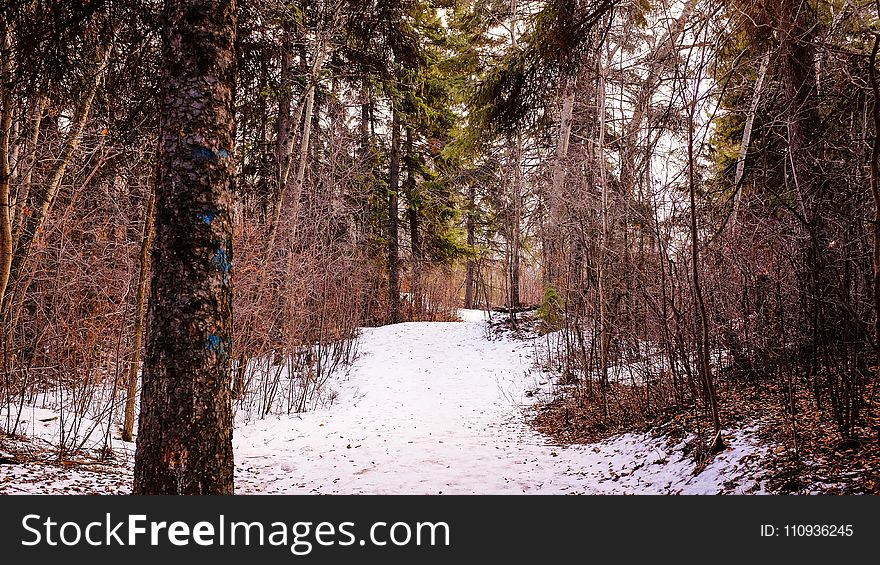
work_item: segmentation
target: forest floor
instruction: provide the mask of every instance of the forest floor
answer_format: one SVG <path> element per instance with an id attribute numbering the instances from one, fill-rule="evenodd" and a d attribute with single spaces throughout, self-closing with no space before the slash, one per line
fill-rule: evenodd
<path id="1" fill-rule="evenodd" d="M 689 433 L 658 433 L 656 429 L 616 434 L 592 443 L 561 441 L 532 427 L 536 404 L 549 398 L 554 378 L 536 365 L 540 340 L 490 332 L 482 311 L 462 311 L 463 322 L 415 322 L 362 330 L 357 361 L 331 379 L 333 403 L 307 413 L 277 416 L 237 425 L 234 434 L 236 493 L 285 494 L 330 493 L 403 494 L 738 494 L 771 492 L 773 453 L 758 424 L 743 419 L 724 431 L 727 447 L 704 464 L 696 465 Z M 94 494 L 131 492 L 134 444 L 118 440 L 118 424 L 111 425 L 113 459 L 103 460 L 88 444 L 74 456 L 56 457 L 60 415 L 50 408 L 25 407 L 25 436 L 0 438 L 0 493 L 45 493 Z"/>
<path id="2" fill-rule="evenodd" d="M 821 405 L 817 408 L 816 391 L 810 382 L 755 376 L 747 377 L 720 370 L 715 375 L 719 409 L 723 423 L 722 438 L 729 448 L 736 436 L 746 430 L 761 459 L 761 490 L 771 494 L 880 494 L 880 387 L 869 382 L 864 394 L 865 403 L 850 438 L 842 437 L 836 424 L 827 391 L 820 393 Z M 601 407 L 584 399 L 584 382 L 556 378 L 556 385 L 549 396 L 545 395 L 536 403 L 530 417 L 532 426 L 561 444 L 596 444 L 625 432 L 666 438 L 669 443 L 684 438 L 683 448 L 694 460 L 696 474 L 703 466 L 711 463 L 715 455 L 709 452 L 708 445 L 714 434 L 710 410 L 704 405 L 665 406 L 645 417 L 633 403 L 644 407 L 644 390 L 626 384 L 630 378 L 625 375 L 621 382 L 611 383 L 609 407 L 611 417 L 603 417 Z M 533 335 L 541 323 L 533 317 L 525 316 L 514 331 L 506 318 L 492 323 L 492 331 L 499 334 Z M 544 372 L 561 371 L 544 355 L 541 362 Z M 639 372 L 632 370 L 638 381 Z"/>

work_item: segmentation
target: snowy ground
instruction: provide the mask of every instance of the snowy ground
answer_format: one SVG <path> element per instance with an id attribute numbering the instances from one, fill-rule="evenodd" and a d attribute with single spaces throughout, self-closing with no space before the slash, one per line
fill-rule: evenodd
<path id="1" fill-rule="evenodd" d="M 701 494 L 763 492 L 760 482 L 762 452 L 751 442 L 749 430 L 726 430 L 729 447 L 698 475 L 693 475 L 694 461 L 682 455 L 682 445 L 668 446 L 663 440 L 630 433 L 588 446 L 556 447 L 526 425 L 523 412 L 532 400 L 526 393 L 547 381 L 533 366 L 533 345 L 504 338 L 486 339 L 483 312 L 462 311 L 463 323 L 407 323 L 363 330 L 358 360 L 331 384 L 338 393 L 333 404 L 306 414 L 268 418 L 235 428 L 236 493 L 282 494 L 332 493 L 397 494 Z M 35 492 L 127 492 L 130 487 L 133 444 L 113 443 L 119 463 L 102 473 L 97 465 L 62 466 L 39 463 L 20 465 L 0 464 L 0 493 Z M 51 412 L 30 413 L 30 426 L 38 437 L 51 436 Z"/>

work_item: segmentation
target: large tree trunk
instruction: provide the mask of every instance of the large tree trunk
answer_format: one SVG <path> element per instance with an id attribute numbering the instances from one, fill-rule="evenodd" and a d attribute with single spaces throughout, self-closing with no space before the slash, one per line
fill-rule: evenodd
<path id="1" fill-rule="evenodd" d="M 156 185 L 155 240 L 152 250 L 151 294 L 149 299 L 141 407 L 134 475 L 135 494 L 233 494 L 232 418 L 230 392 L 230 350 L 232 342 L 232 223 L 234 159 L 234 112 L 236 1 L 167 0 L 164 15 L 163 55 L 159 102 L 160 108 L 158 173 Z"/>
<path id="2" fill-rule="evenodd" d="M 837 318 L 839 302 L 834 294 L 837 282 L 828 261 L 828 237 L 824 214 L 825 186 L 819 161 L 822 135 L 818 130 L 819 124 L 817 86 L 817 78 L 812 39 L 815 32 L 810 11 L 804 0 L 784 0 L 779 6 L 778 34 L 779 38 L 778 58 L 784 94 L 787 102 L 786 117 L 788 147 L 786 169 L 786 184 L 794 196 L 798 214 L 797 227 L 799 238 L 801 272 L 799 277 L 803 295 L 803 316 L 806 322 L 803 333 L 808 376 L 815 377 L 823 361 L 819 358 L 826 343 L 836 341 L 840 329 Z"/>

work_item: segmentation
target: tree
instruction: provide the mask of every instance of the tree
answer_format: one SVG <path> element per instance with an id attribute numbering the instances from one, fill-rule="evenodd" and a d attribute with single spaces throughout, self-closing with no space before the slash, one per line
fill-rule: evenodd
<path id="1" fill-rule="evenodd" d="M 159 91 L 159 145 L 155 211 L 155 236 L 151 258 L 152 270 L 143 376 L 143 387 L 135 464 L 134 493 L 140 494 L 233 494 L 232 422 L 230 392 L 230 354 L 232 326 L 232 221 L 234 162 L 234 113 L 236 0 L 167 0 L 163 20 L 162 70 Z"/>

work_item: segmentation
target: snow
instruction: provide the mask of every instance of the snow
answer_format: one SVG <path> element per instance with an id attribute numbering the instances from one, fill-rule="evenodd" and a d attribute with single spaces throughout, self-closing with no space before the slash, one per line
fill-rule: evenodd
<path id="1" fill-rule="evenodd" d="M 467 309 L 459 309 L 458 314 L 459 318 L 463 321 L 472 323 L 477 322 L 482 322 L 489 319 L 489 312 L 483 310 Z"/>
<path id="2" fill-rule="evenodd" d="M 753 430 L 724 430 L 730 446 L 697 475 L 693 460 L 684 454 L 684 443 L 668 447 L 666 440 L 638 434 L 624 434 L 594 445 L 556 446 L 527 425 L 524 412 L 535 398 L 525 394 L 547 380 L 533 365 L 535 343 L 487 336 L 484 311 L 461 311 L 462 322 L 421 322 L 362 329 L 359 358 L 330 382 L 336 393 L 332 404 L 301 414 L 270 417 L 237 425 L 234 435 L 236 493 L 277 494 L 701 494 L 763 492 L 760 482 L 761 451 L 751 440 Z M 33 492 L 127 492 L 130 488 L 133 446 L 115 440 L 118 460 L 104 476 L 85 464 L 68 470 L 45 463 L 0 466 L 0 493 Z M 51 438 L 51 415 L 37 410 L 27 418 L 40 437 Z"/>

